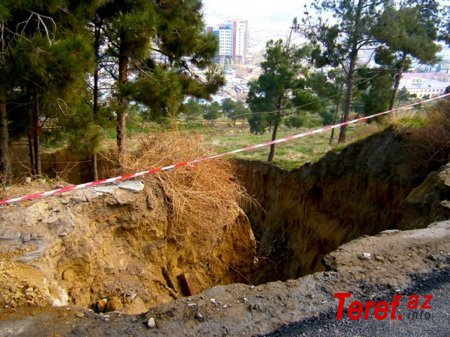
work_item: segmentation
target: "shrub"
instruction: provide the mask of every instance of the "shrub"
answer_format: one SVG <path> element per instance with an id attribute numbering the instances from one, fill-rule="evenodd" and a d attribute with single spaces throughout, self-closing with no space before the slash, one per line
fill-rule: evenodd
<path id="1" fill-rule="evenodd" d="M 446 99 L 438 102 L 435 106 L 431 108 L 430 112 L 423 117 L 427 121 L 418 120 L 416 117 L 412 122 L 404 123 L 397 127 L 401 133 L 406 134 L 409 147 L 409 154 L 414 157 L 415 164 L 419 169 L 434 170 L 449 160 L 450 150 L 450 99 Z"/>

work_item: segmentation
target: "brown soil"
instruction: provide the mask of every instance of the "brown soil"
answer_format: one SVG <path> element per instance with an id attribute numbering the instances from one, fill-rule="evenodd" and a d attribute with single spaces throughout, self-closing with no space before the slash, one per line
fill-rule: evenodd
<path id="1" fill-rule="evenodd" d="M 236 205 L 229 207 L 220 230 L 208 244 L 193 235 L 185 234 L 182 243 L 168 234 L 172 229 L 170 202 L 160 183 L 155 179 L 100 188 L 3 208 L 0 217 L 0 301 L 1 308 L 0 333 L 8 336 L 87 335 L 148 335 L 147 320 L 154 318 L 157 326 L 151 332 L 156 335 L 216 336 L 266 333 L 282 325 L 315 316 L 334 307 L 333 292 L 350 290 L 357 296 L 367 296 L 367 289 L 375 289 L 379 295 L 388 289 L 402 289 L 412 283 L 412 275 L 422 275 L 448 268 L 450 204 L 450 164 L 433 173 L 424 166 L 409 165 L 411 158 L 405 155 L 405 140 L 391 130 L 345 149 L 342 154 L 331 153 L 317 163 L 289 172 L 262 163 L 244 163 L 240 175 L 249 192 L 256 198 L 264 209 L 244 206 L 247 215 Z M 108 296 L 115 312 L 105 316 L 86 309 L 104 296 Z M 426 230 L 385 232 L 375 237 L 358 237 L 377 234 L 385 230 L 427 227 L 433 221 L 444 221 Z M 241 284 L 215 286 L 250 280 L 262 284 L 257 287 Z M 182 298 L 187 285 L 192 294 L 214 287 L 199 295 Z M 262 283 L 290 279 L 316 272 L 315 274 L 286 282 Z M 51 304 L 70 306 L 62 308 L 37 308 Z M 142 313 L 151 308 L 147 315 L 127 316 L 123 313 Z M 23 328 L 18 332 L 13 329 L 19 325 Z"/>
<path id="2" fill-rule="evenodd" d="M 401 294 L 420 277 L 432 274 L 437 275 L 450 267 L 450 222 L 446 221 L 425 229 L 409 231 L 390 231 L 374 237 L 366 237 L 348 243 L 335 252 L 327 256 L 326 260 L 333 271 L 322 272 L 285 282 L 275 282 L 255 287 L 241 284 L 214 287 L 199 295 L 177 300 L 151 309 L 145 315 L 129 316 L 116 312 L 105 315 L 99 315 L 92 312 L 72 307 L 42 309 L 22 308 L 4 312 L 0 320 L 0 335 L 9 337 L 78 336 L 222 336 L 262 335 L 288 324 L 315 318 L 328 313 L 335 316 L 337 304 L 333 296 L 335 292 L 351 292 L 354 298 L 364 301 L 381 296 L 392 295 L 392 291 Z M 155 320 L 155 328 L 149 328 L 147 324 L 151 317 Z M 359 258 L 362 253 L 369 253 L 371 257 L 367 260 Z"/>
<path id="3" fill-rule="evenodd" d="M 248 219 L 237 206 L 229 210 L 219 240 L 211 242 L 207 248 L 193 237 L 186 235 L 182 245 L 168 237 L 167 232 L 171 224 L 163 191 L 155 179 L 147 179 L 142 191 L 132 191 L 125 185 L 82 191 L 63 196 L 3 208 L 0 217 L 0 277 L 11 281 L 0 283 L 0 304 L 2 308 L 14 307 L 22 305 L 75 305 L 86 308 L 105 296 L 109 297 L 115 309 L 129 313 L 145 312 L 149 307 L 183 296 L 183 291 L 177 277 L 184 274 L 190 282 L 190 291 L 196 293 L 215 285 L 244 281 L 253 265 L 255 250 L 255 243 Z"/>

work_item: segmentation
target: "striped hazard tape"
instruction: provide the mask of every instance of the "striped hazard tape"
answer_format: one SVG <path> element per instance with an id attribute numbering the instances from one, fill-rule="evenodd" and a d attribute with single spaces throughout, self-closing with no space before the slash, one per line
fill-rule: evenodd
<path id="1" fill-rule="evenodd" d="M 71 185 L 61 188 L 44 192 L 30 194 L 10 199 L 0 200 L 0 206 L 13 203 L 36 199 L 69 192 L 98 186 L 127 180 L 153 174 L 160 172 L 172 170 L 180 167 L 194 165 L 204 161 L 211 160 L 239 153 L 253 150 L 270 146 L 270 145 L 283 143 L 297 139 L 331 130 L 346 125 L 351 125 L 391 113 L 398 110 L 409 109 L 415 106 L 444 98 L 450 96 L 450 93 L 425 100 L 394 109 L 368 116 L 337 124 L 316 129 L 278 139 L 273 141 L 269 141 L 262 143 L 214 155 L 202 157 L 188 161 L 182 162 L 167 166 L 155 168 L 131 174 L 127 174 L 107 179 L 98 180 L 77 185 Z"/>

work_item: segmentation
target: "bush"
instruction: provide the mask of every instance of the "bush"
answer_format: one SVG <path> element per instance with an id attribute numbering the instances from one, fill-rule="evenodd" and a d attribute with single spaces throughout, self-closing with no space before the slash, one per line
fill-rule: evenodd
<path id="1" fill-rule="evenodd" d="M 433 170 L 444 164 L 449 160 L 450 150 L 450 99 L 448 98 L 437 103 L 426 116 L 426 122 L 421 121 L 416 118 L 410 122 L 397 125 L 397 129 L 402 133 L 406 135 L 409 146 L 409 153 L 413 158 L 418 169 Z"/>
<path id="2" fill-rule="evenodd" d="M 323 121 L 322 117 L 318 114 L 308 112 L 304 111 L 302 111 L 294 115 L 290 116 L 289 116 L 284 120 L 284 124 L 289 127 L 299 128 L 300 127 L 312 128 L 315 127 L 322 125 Z"/>

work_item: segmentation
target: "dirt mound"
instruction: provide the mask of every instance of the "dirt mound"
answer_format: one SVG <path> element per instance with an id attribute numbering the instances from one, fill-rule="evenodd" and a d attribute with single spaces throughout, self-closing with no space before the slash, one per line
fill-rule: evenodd
<path id="1" fill-rule="evenodd" d="M 144 182 L 129 182 L 82 191 L 29 203 L 5 207 L 0 214 L 0 277 L 10 280 L 0 286 L 0 303 L 2 308 L 25 305 L 71 304 L 87 308 L 100 298 L 108 297 L 113 304 L 115 309 L 129 313 L 143 312 L 153 305 L 170 301 L 187 293 L 196 293 L 214 285 L 245 281 L 254 263 L 255 241 L 247 218 L 237 205 L 229 208 L 216 241 L 211 241 L 207 250 L 197 239 L 186 235 L 182 245 L 168 236 L 171 220 L 168 202 L 160 183 L 152 177 Z"/>

